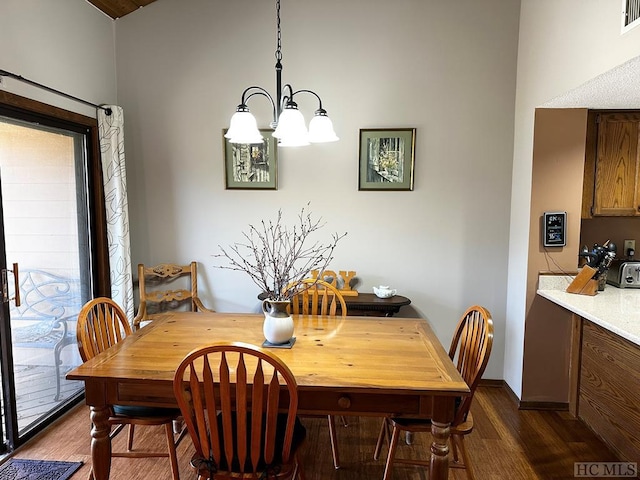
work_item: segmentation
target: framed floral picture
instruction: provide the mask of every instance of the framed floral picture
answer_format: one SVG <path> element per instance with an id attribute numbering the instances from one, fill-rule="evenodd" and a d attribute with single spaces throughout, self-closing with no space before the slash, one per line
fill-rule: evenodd
<path id="1" fill-rule="evenodd" d="M 415 146 L 416 128 L 389 128 L 387 129 L 360 129 L 359 158 L 359 190 L 413 190 Z"/>
<path id="2" fill-rule="evenodd" d="M 277 189 L 277 140 L 272 135 L 273 129 L 259 129 L 264 138 L 262 143 L 242 144 L 231 143 L 224 135 L 228 129 L 223 129 L 223 135 L 225 170 L 225 181 L 226 189 Z"/>

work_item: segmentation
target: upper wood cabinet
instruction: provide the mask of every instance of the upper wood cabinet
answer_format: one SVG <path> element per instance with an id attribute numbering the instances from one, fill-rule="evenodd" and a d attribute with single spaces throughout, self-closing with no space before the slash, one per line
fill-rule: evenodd
<path id="1" fill-rule="evenodd" d="M 640 216 L 640 159 L 639 155 L 640 113 L 603 113 L 596 116 L 596 132 L 595 159 L 591 162 L 587 153 L 585 176 L 585 183 L 583 203 L 583 217 L 588 217 L 589 213 L 595 216 Z M 588 192 L 591 186 L 593 191 Z"/>

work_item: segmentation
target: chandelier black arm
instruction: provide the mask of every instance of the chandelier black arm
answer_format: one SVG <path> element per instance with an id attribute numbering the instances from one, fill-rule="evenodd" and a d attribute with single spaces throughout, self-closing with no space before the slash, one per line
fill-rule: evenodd
<path id="1" fill-rule="evenodd" d="M 273 120 L 272 124 L 275 124 L 277 120 L 277 109 L 276 104 L 272 96 L 264 88 L 257 86 L 250 86 L 243 91 L 241 99 L 241 104 L 238 108 L 242 107 L 248 109 L 246 102 L 252 97 L 256 95 L 264 96 L 268 99 L 271 104 L 272 108 Z"/>
<path id="2" fill-rule="evenodd" d="M 280 109 L 280 114 L 284 108 L 289 102 L 293 102 L 293 98 L 294 92 L 292 86 L 289 84 L 285 84 L 280 93 L 280 99 L 279 103 Z"/>
<path id="3" fill-rule="evenodd" d="M 319 103 L 319 107 L 318 110 L 323 112 L 326 113 L 322 106 L 322 101 L 318 94 L 310 90 L 306 89 L 301 89 L 291 93 L 291 99 L 295 95 L 299 93 L 309 93 L 316 97 Z"/>

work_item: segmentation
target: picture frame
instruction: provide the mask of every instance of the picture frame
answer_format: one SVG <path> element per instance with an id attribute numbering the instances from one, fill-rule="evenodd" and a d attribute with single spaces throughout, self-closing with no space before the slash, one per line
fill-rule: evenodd
<path id="1" fill-rule="evenodd" d="M 229 142 L 228 138 L 224 137 L 228 129 L 223 129 L 223 136 L 225 173 L 225 189 L 248 189 L 277 190 L 277 139 L 272 136 L 273 129 L 259 129 L 264 138 L 263 143 L 251 144 L 237 144 Z"/>
<path id="2" fill-rule="evenodd" d="M 416 128 L 383 128 L 378 129 L 360 129 L 359 156 L 359 190 L 404 190 L 409 191 L 413 190 L 415 153 L 415 146 Z"/>

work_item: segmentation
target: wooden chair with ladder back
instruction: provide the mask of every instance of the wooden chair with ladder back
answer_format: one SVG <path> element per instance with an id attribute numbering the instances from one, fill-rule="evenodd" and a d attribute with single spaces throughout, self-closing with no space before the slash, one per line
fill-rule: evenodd
<path id="1" fill-rule="evenodd" d="M 465 468 L 468 478 L 475 479 L 463 438 L 473 431 L 473 419 L 470 408 L 477 385 L 486 367 L 491 352 L 493 340 L 493 323 L 489 311 L 481 306 L 471 306 L 463 315 L 457 326 L 450 346 L 449 355 L 456 365 L 458 370 L 470 389 L 470 395 L 459 399 L 454 419 L 450 428 L 450 442 L 452 453 L 451 468 Z M 390 442 L 384 473 L 383 480 L 390 478 L 391 467 L 395 463 L 429 466 L 429 460 L 407 459 L 396 458 L 395 456 L 401 432 L 431 432 L 431 420 L 425 419 L 389 416 L 384 418 L 374 453 L 374 459 L 378 460 L 384 438 Z M 461 463 L 459 454 L 463 457 Z"/>
<path id="2" fill-rule="evenodd" d="M 289 285 L 287 289 L 296 288 L 296 293 L 291 300 L 291 310 L 293 314 L 312 315 L 325 315 L 334 316 L 338 315 L 338 306 L 339 308 L 339 316 L 343 317 L 347 317 L 347 307 L 344 298 L 338 289 L 331 284 L 323 280 L 318 279 L 306 278 L 297 283 Z M 339 469 L 340 465 L 335 419 L 335 415 L 328 415 L 329 430 L 334 468 Z M 348 424 L 345 417 L 341 415 L 341 421 L 345 428 Z"/>
<path id="3" fill-rule="evenodd" d="M 318 279 L 306 278 L 295 284 L 288 285 L 287 289 L 295 288 L 296 292 L 292 298 L 291 303 L 291 310 L 293 314 L 314 315 L 329 315 L 336 316 L 340 306 L 340 316 L 346 317 L 347 313 L 346 301 L 338 289 L 328 282 Z"/>
<path id="4" fill-rule="evenodd" d="M 297 383 L 292 372 L 276 355 L 262 348 L 243 343 L 233 342 L 200 347 L 187 355 L 176 370 L 173 385 L 176 398 L 195 449 L 190 465 L 197 471 L 198 480 L 213 479 L 305 479 L 298 452 L 306 437 L 306 430 L 297 417 L 298 399 Z"/>
<path id="5" fill-rule="evenodd" d="M 173 480 L 179 480 L 179 474 L 176 449 L 179 444 L 186 434 L 186 428 L 174 435 L 173 423 L 181 421 L 180 409 L 139 406 L 133 405 L 116 405 L 111 408 L 109 423 L 114 427 L 109 436 L 111 441 L 128 425 L 127 452 L 111 452 L 112 457 L 142 458 L 155 457 L 169 457 Z M 80 311 L 77 324 L 77 342 L 81 358 L 85 362 L 116 344 L 132 333 L 131 328 L 124 312 L 112 299 L 101 297 L 87 302 Z M 146 450 L 133 450 L 134 430 L 135 425 L 164 426 L 167 444 L 167 450 L 163 452 L 150 452 Z M 89 478 L 94 479 L 92 470 Z"/>
<path id="6" fill-rule="evenodd" d="M 185 310 L 195 312 L 214 311 L 204 306 L 198 295 L 197 272 L 197 262 L 193 261 L 187 265 L 180 265 L 169 263 L 165 263 L 150 267 L 143 264 L 138 264 L 138 278 L 139 300 L 138 312 L 134 319 L 133 325 L 136 330 L 145 324 L 152 321 L 157 316 L 170 310 Z M 183 283 L 188 279 L 188 284 Z M 175 284 L 182 282 L 182 285 Z"/>

